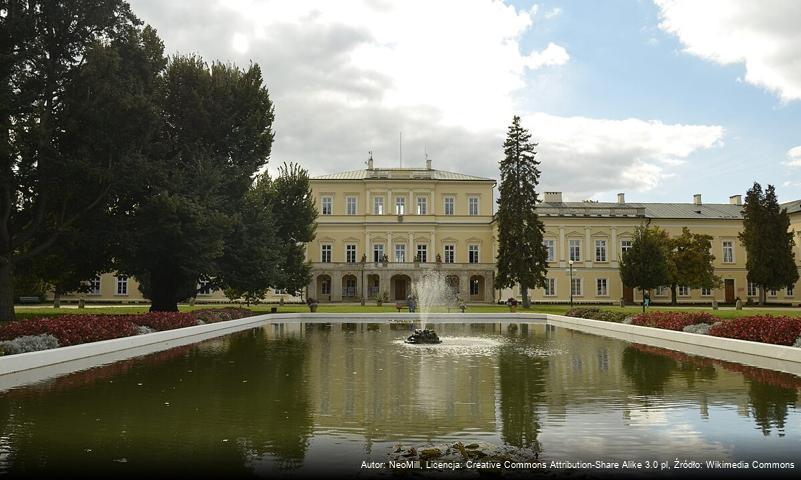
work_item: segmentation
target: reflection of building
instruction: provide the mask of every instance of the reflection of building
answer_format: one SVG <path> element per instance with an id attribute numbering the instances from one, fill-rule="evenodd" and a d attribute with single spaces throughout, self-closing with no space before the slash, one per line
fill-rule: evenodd
<path id="1" fill-rule="evenodd" d="M 351 301 L 382 296 L 391 301 L 405 299 L 411 292 L 413 283 L 428 272 L 438 271 L 460 294 L 463 301 L 488 302 L 493 301 L 493 291 L 495 246 L 492 233 L 493 191 L 495 180 L 432 169 L 430 159 L 426 168 L 388 169 L 374 168 L 371 158 L 367 169 L 345 172 L 312 178 L 311 185 L 319 212 L 317 236 L 308 246 L 307 257 L 312 263 L 313 278 L 309 288 L 309 295 L 325 302 Z"/>

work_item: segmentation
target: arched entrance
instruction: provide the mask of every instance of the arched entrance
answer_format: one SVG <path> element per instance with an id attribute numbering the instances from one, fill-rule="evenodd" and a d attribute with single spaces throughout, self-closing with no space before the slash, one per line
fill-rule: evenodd
<path id="1" fill-rule="evenodd" d="M 469 284 L 469 298 L 471 302 L 477 302 L 484 301 L 485 297 L 485 278 L 480 275 L 474 275 L 470 277 Z"/>
<path id="2" fill-rule="evenodd" d="M 411 278 L 406 275 L 399 274 L 391 277 L 390 282 L 390 299 L 401 301 L 406 300 L 407 296 L 411 293 Z"/>
<path id="3" fill-rule="evenodd" d="M 377 299 L 381 291 L 380 276 L 375 274 L 368 274 L 367 277 L 367 297 L 373 299 Z"/>
<path id="4" fill-rule="evenodd" d="M 447 285 L 451 290 L 454 296 L 459 294 L 460 288 L 460 281 L 458 275 L 448 275 L 445 279 Z"/>
<path id="5" fill-rule="evenodd" d="M 316 299 L 319 301 L 331 301 L 331 276 L 326 274 L 322 274 L 318 275 L 316 285 Z"/>
<path id="6" fill-rule="evenodd" d="M 357 288 L 357 281 L 356 276 L 351 274 L 347 274 L 342 277 L 342 297 L 343 301 L 355 301 L 359 294 Z"/>

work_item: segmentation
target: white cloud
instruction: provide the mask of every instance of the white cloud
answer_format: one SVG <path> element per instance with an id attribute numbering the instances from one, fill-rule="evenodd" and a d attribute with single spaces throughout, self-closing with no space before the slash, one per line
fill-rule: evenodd
<path id="1" fill-rule="evenodd" d="M 796 0 L 774 0 L 767 2 L 748 0 L 654 0 L 660 11 L 662 29 L 677 36 L 689 53 L 721 64 L 744 63 L 746 71 L 745 81 L 777 93 L 784 102 L 801 99 L 801 34 L 799 28 L 801 17 L 801 3 Z"/>
<path id="2" fill-rule="evenodd" d="M 789 166 L 794 167 L 801 167 L 801 146 L 797 146 L 788 150 L 786 154 L 787 159 L 784 163 Z"/>
<path id="3" fill-rule="evenodd" d="M 558 7 L 554 7 L 543 15 L 545 19 L 549 20 L 557 17 L 561 14 L 562 10 Z"/>
<path id="4" fill-rule="evenodd" d="M 526 66 L 531 69 L 537 69 L 544 66 L 553 66 L 564 65 L 569 60 L 570 56 L 564 48 L 551 42 L 545 49 L 539 52 L 533 52 L 526 58 Z"/>

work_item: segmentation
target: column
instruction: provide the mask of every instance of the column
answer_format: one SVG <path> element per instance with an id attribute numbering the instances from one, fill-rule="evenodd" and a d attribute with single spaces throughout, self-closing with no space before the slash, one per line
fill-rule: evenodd
<path id="1" fill-rule="evenodd" d="M 617 238 L 617 234 L 616 227 L 612 225 L 611 230 L 611 235 L 610 256 L 611 262 L 614 264 L 611 266 L 616 266 L 616 262 L 618 261 L 618 256 L 619 248 Z"/>
<path id="2" fill-rule="evenodd" d="M 586 251 L 585 262 L 585 266 L 590 267 L 592 266 L 593 259 L 595 254 L 594 247 L 591 243 L 592 239 L 591 238 L 591 230 L 589 226 L 585 226 L 585 247 Z"/>
<path id="3" fill-rule="evenodd" d="M 335 270 L 331 272 L 331 302 L 342 302 L 342 272 Z"/>
<path id="4" fill-rule="evenodd" d="M 565 238 L 565 227 L 560 225 L 559 230 L 559 253 L 560 267 L 564 267 L 566 260 L 566 252 L 567 250 Z"/>
<path id="5" fill-rule="evenodd" d="M 395 210 L 394 200 L 393 197 L 392 190 L 388 189 L 386 192 L 385 214 L 394 214 Z"/>
<path id="6" fill-rule="evenodd" d="M 364 215 L 368 215 L 372 213 L 370 202 L 372 190 L 368 189 L 365 194 L 364 211 Z"/>

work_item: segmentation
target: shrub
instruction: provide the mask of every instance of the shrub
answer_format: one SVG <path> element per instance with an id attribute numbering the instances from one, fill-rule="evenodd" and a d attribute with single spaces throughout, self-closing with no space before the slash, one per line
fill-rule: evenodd
<path id="1" fill-rule="evenodd" d="M 19 337 L 34 335 L 52 334 L 58 341 L 59 345 L 65 346 L 135 335 L 136 325 L 130 320 L 130 316 L 112 315 L 65 315 L 58 317 L 15 321 L 0 326 L 0 340 L 12 340 Z"/>
<path id="2" fill-rule="evenodd" d="M 136 325 L 147 327 L 157 331 L 169 330 L 179 328 L 198 325 L 195 318 L 191 313 L 173 312 L 150 312 L 142 314 L 130 315 L 125 316 Z"/>
<path id="3" fill-rule="evenodd" d="M 191 313 L 196 319 L 205 323 L 211 323 L 231 320 L 248 317 L 253 315 L 253 311 L 244 308 L 228 307 L 223 308 L 211 309 L 204 309 L 192 311 Z"/>
<path id="4" fill-rule="evenodd" d="M 672 330 L 681 331 L 687 326 L 699 324 L 711 324 L 719 320 L 712 315 L 706 312 L 649 312 L 635 316 L 632 321 L 633 325 L 645 326 Z"/>
<path id="5" fill-rule="evenodd" d="M 48 334 L 42 335 L 30 335 L 18 337 L 12 340 L 0 342 L 0 348 L 6 356 L 7 355 L 45 350 L 59 347 L 58 339 L 52 335 Z"/>
<path id="6" fill-rule="evenodd" d="M 783 316 L 758 315 L 749 317 L 743 317 L 726 321 L 712 327 L 709 333 L 714 336 L 739 339 L 788 346 L 793 345 L 801 333 L 801 319 Z"/>
<path id="7" fill-rule="evenodd" d="M 577 308 L 573 308 L 564 315 L 573 317 L 590 319 L 613 322 L 620 323 L 626 318 L 627 314 L 623 312 L 619 312 L 603 310 L 595 307 L 581 307 Z"/>

